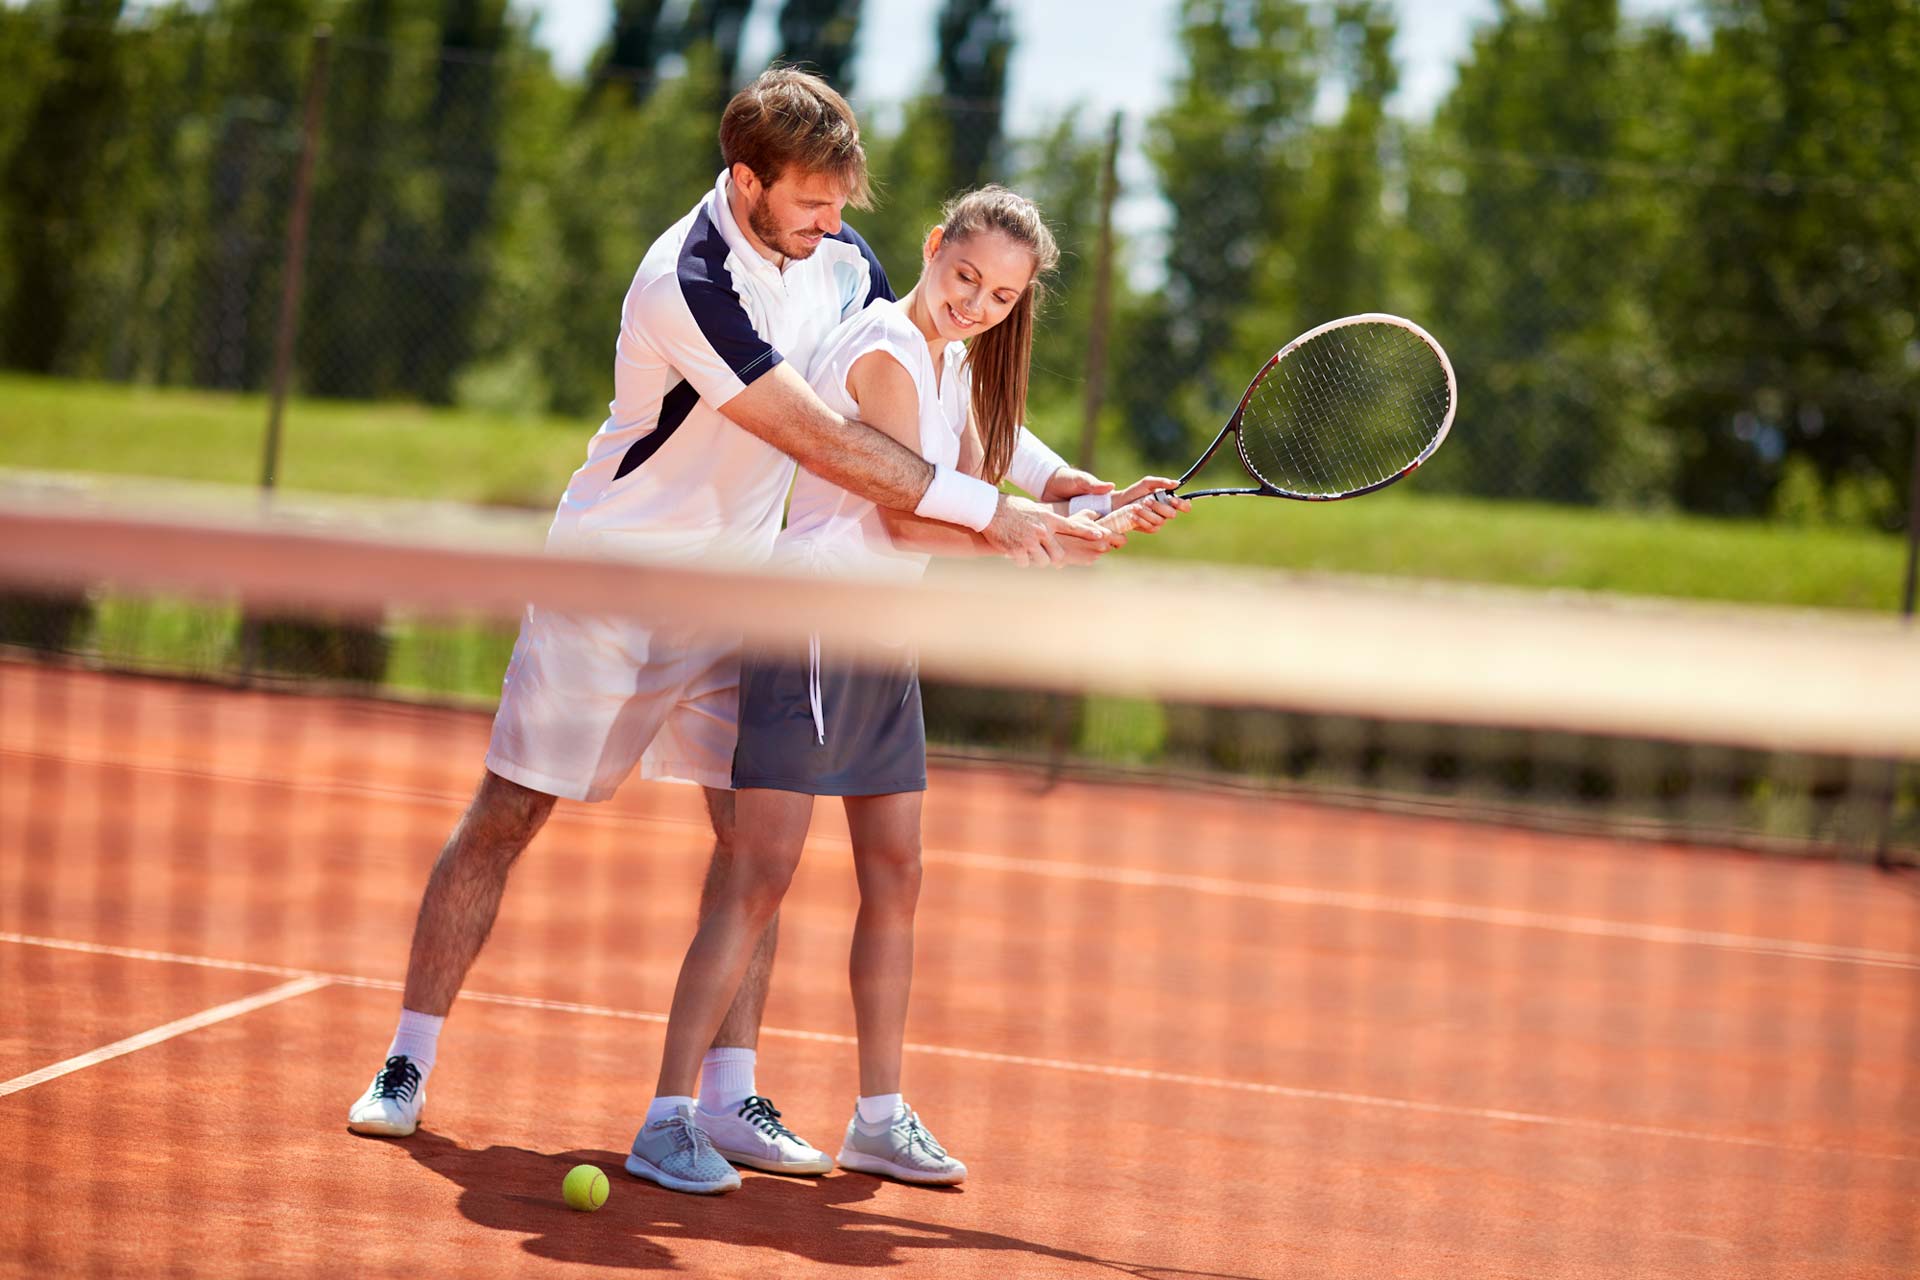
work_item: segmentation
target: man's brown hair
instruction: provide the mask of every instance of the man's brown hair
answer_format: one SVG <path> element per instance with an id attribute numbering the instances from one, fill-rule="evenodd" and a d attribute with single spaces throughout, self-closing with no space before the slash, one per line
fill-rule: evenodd
<path id="1" fill-rule="evenodd" d="M 847 184 L 850 205 L 863 209 L 871 208 L 872 200 L 865 156 L 855 115 L 846 100 L 820 77 L 791 67 L 775 66 L 766 70 L 731 98 L 723 113 L 719 134 L 722 156 L 728 167 L 743 162 L 763 184 L 771 186 L 790 169 L 832 175 Z"/>

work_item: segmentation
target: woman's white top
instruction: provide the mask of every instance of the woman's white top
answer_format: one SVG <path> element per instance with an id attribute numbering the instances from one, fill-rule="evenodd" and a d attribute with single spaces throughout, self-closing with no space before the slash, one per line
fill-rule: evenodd
<path id="1" fill-rule="evenodd" d="M 877 350 L 894 358 L 910 375 L 918 393 L 919 433 L 917 452 L 931 464 L 956 467 L 968 415 L 968 391 L 964 343 L 952 342 L 944 350 L 944 368 L 938 379 L 927 340 L 898 303 L 880 299 L 840 324 L 819 346 L 809 367 L 809 383 L 829 408 L 856 421 L 860 410 L 846 388 L 851 367 L 862 357 Z M 786 526 L 775 542 L 776 560 L 825 572 L 917 580 L 923 573 L 930 556 L 895 546 L 882 523 L 877 506 L 802 468 L 795 479 Z"/>

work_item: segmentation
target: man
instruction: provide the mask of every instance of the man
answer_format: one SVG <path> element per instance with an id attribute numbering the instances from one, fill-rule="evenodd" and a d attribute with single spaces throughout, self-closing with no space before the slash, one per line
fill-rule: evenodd
<path id="1" fill-rule="evenodd" d="M 795 463 L 879 504 L 971 528 L 1019 564 L 1061 563 L 1064 543 L 1080 539 L 1078 559 L 1113 542 L 1099 527 L 1005 499 L 994 487 L 954 470 L 933 467 L 883 434 L 830 411 L 809 388 L 803 373 L 816 345 L 840 320 L 892 292 L 873 253 L 839 218 L 845 203 L 868 206 L 865 158 L 852 110 L 824 81 L 791 69 L 769 70 L 732 98 L 719 131 L 726 168 L 712 191 L 650 248 L 625 298 L 611 410 L 559 504 L 548 545 L 567 552 L 627 552 L 662 560 L 763 559 L 769 554 Z M 738 665 L 737 647 L 623 620 L 570 616 L 530 607 L 510 662 L 481 783 L 430 873 L 413 937 L 400 1022 L 382 1068 L 349 1113 L 349 1128 L 368 1135 L 407 1136 L 417 1127 L 443 1021 L 494 921 L 509 871 L 560 798 L 605 800 L 638 763 L 643 777 L 690 780 L 702 785 L 716 841 L 702 901 L 726 873 L 732 842 L 731 774 Z M 781 1172 L 826 1172 L 832 1161 L 789 1131 L 753 1085 L 754 1054 L 777 932 L 771 923 L 701 1072 L 700 1125 L 727 1159 Z M 1024 438 L 1011 478 L 1047 501 L 1107 493 L 1112 487 L 1071 469 L 1030 435 Z"/>

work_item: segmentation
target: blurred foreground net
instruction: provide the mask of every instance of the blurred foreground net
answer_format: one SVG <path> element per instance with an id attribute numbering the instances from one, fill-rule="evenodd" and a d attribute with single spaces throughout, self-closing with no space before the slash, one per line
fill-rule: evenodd
<path id="1" fill-rule="evenodd" d="M 309 508 L 203 496 L 180 506 L 15 484 L 0 494 L 0 993 L 0 1136 L 16 1151 L 3 1255 L 31 1270 L 209 1269 L 202 1251 L 250 1212 L 221 1193 L 254 1160 L 284 1171 L 273 1194 L 308 1226 L 248 1244 L 213 1270 L 317 1271 L 347 1258 L 517 1272 L 649 1248 L 699 1272 L 743 1245 L 779 1250 L 782 1273 L 899 1261 L 971 1271 L 1037 1265 L 1229 1275 L 1392 1273 L 1444 1248 L 1475 1271 L 1898 1275 L 1911 1272 L 1920 1171 L 1920 925 L 1904 867 L 1920 859 L 1920 644 L 1892 622 L 1209 573 L 943 571 L 923 590 L 543 556 L 525 526 L 371 508 Z M 448 1034 L 425 1131 L 399 1145 L 348 1139 L 343 1114 L 384 1050 L 424 876 L 476 779 L 517 616 L 526 604 L 637 615 L 796 647 L 908 634 L 920 644 L 933 763 L 906 1092 L 974 1174 L 965 1205 L 838 1175 L 817 1195 L 751 1179 L 734 1207 L 691 1207 L 618 1171 L 647 1094 L 710 840 L 697 792 L 634 780 L 607 806 L 562 805 L 517 876 Z M 759 1080 L 797 1128 L 830 1151 L 855 1089 L 844 954 L 856 898 L 838 804 L 823 801 L 787 909 Z M 615 1200 L 588 1230 L 557 1206 L 560 1175 L 583 1160 L 615 1174 Z M 394 1192 L 388 1237 L 311 1247 L 358 1220 L 369 1184 Z M 98 1168 L 98 1148 L 142 1133 L 139 1187 Z M 45 1187 L 86 1187 L 77 1220 Z M 1093 1131 L 1106 1153 L 1095 1177 L 1078 1164 Z"/>

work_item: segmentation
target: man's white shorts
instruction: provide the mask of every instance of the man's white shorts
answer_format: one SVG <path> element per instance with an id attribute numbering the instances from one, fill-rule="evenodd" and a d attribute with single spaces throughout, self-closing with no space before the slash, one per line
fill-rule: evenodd
<path id="1" fill-rule="evenodd" d="M 530 607 L 522 624 L 505 679 L 485 766 L 494 774 L 545 794 L 593 802 L 609 798 L 638 762 L 643 778 L 678 779 L 728 789 L 737 732 L 739 645 L 648 628 L 623 619 L 579 616 Z"/>

